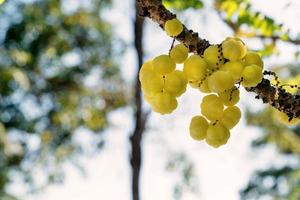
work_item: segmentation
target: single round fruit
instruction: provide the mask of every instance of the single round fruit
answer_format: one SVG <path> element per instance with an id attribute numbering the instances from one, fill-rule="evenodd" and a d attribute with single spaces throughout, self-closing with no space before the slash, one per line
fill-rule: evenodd
<path id="1" fill-rule="evenodd" d="M 254 64 L 262 68 L 263 68 L 263 61 L 259 54 L 258 54 L 254 52 L 248 52 L 245 57 L 244 60 L 244 66 L 246 66 Z"/>
<path id="2" fill-rule="evenodd" d="M 216 93 L 220 93 L 233 87 L 235 81 L 231 73 L 227 71 L 217 71 L 212 74 L 212 75 L 208 77 L 208 86 L 211 91 Z"/>
<path id="3" fill-rule="evenodd" d="M 236 106 L 231 106 L 233 107 L 229 107 L 224 110 L 223 116 L 221 120 L 221 122 L 226 128 L 231 129 L 238 123 L 241 117 L 241 113 L 240 109 Z"/>
<path id="4" fill-rule="evenodd" d="M 216 45 L 212 45 L 205 49 L 203 56 L 205 60 L 208 64 L 208 66 L 210 69 L 214 69 L 221 66 L 223 64 L 223 60 L 220 55 L 218 46 Z"/>
<path id="5" fill-rule="evenodd" d="M 183 44 L 179 44 L 175 46 L 171 49 L 170 54 L 170 56 L 175 62 L 179 64 L 182 63 L 187 59 L 188 55 L 188 48 Z"/>
<path id="6" fill-rule="evenodd" d="M 206 119 L 204 117 L 200 116 L 194 116 L 191 121 L 189 127 L 190 135 L 193 139 L 198 141 L 203 140 L 206 136 L 206 132 L 208 127 L 208 123 Z"/>
<path id="7" fill-rule="evenodd" d="M 170 73 L 171 74 L 166 75 L 164 87 L 165 90 L 171 94 L 175 96 L 179 96 L 181 95 L 183 90 L 185 90 L 186 86 L 186 84 L 185 80 L 181 79 L 184 77 L 181 74 L 182 72 L 178 70 L 176 70 Z"/>
<path id="8" fill-rule="evenodd" d="M 198 81 L 204 78 L 206 74 L 207 64 L 204 59 L 197 55 L 193 55 L 189 57 L 184 63 L 183 71 L 185 76 L 188 81 Z"/>
<path id="9" fill-rule="evenodd" d="M 261 82 L 263 77 L 262 68 L 256 65 L 248 65 L 250 66 L 246 66 L 243 71 L 242 74 L 243 79 L 242 84 L 245 87 L 254 87 L 259 83 Z"/>
<path id="10" fill-rule="evenodd" d="M 144 75 L 142 79 L 141 84 L 143 92 L 148 94 L 153 93 L 157 93 L 162 91 L 164 86 L 164 81 L 162 77 L 153 71 L 150 71 Z"/>
<path id="11" fill-rule="evenodd" d="M 240 38 L 236 37 L 232 37 L 232 39 L 233 39 L 241 43 L 242 43 L 242 58 L 245 57 L 245 56 L 247 52 L 247 48 L 245 44 Z"/>
<path id="12" fill-rule="evenodd" d="M 242 72 L 244 68 L 244 67 L 241 62 L 237 61 L 230 61 L 226 63 L 222 66 L 221 70 L 227 71 L 231 73 L 233 76 L 235 80 L 239 80 L 241 77 Z"/>
<path id="13" fill-rule="evenodd" d="M 214 147 L 217 148 L 222 145 L 227 143 L 228 140 L 230 136 L 230 132 L 229 131 L 226 127 L 219 123 L 214 124 L 210 123 L 208 127 L 206 137 L 206 141 L 209 145 Z"/>
<path id="14" fill-rule="evenodd" d="M 162 55 L 155 57 L 152 62 L 153 70 L 159 74 L 162 75 L 166 75 L 170 73 L 175 70 L 176 66 L 176 63 L 172 60 L 170 56 L 166 55 Z"/>
<path id="15" fill-rule="evenodd" d="M 177 101 L 175 97 L 176 96 L 174 96 L 167 92 L 162 92 L 154 94 L 153 98 L 153 102 L 152 107 L 154 111 L 159 113 L 162 114 L 168 114 L 172 112 L 172 111 L 176 109 L 177 105 Z"/>
<path id="16" fill-rule="evenodd" d="M 229 90 L 227 90 L 221 93 L 218 93 L 219 98 L 221 99 L 224 105 L 228 106 L 232 106 L 236 104 L 240 99 L 239 95 L 240 93 L 237 87 L 234 86 L 234 87 Z"/>
<path id="17" fill-rule="evenodd" d="M 175 19 L 169 20 L 167 21 L 164 26 L 165 31 L 169 36 L 174 37 L 180 34 L 183 30 L 183 26 L 182 24 L 178 19 L 174 18 Z"/>
<path id="18" fill-rule="evenodd" d="M 208 119 L 212 121 L 218 120 L 222 118 L 223 114 L 224 106 L 222 101 L 217 95 L 211 94 L 206 96 L 202 99 L 202 101 L 200 106 L 201 108 L 201 113 Z"/>
<path id="19" fill-rule="evenodd" d="M 231 61 L 236 61 L 241 59 L 245 56 L 247 51 L 245 50 L 246 48 L 242 41 L 236 39 L 230 38 L 222 42 L 222 50 L 224 58 L 228 59 Z"/>

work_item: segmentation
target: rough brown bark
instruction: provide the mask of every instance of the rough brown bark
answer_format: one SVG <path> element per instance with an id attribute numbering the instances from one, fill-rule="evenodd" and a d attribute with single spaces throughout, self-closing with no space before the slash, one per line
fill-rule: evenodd
<path id="1" fill-rule="evenodd" d="M 247 91 L 256 93 L 257 94 L 256 98 L 261 99 L 264 103 L 268 103 L 273 107 L 288 115 L 290 119 L 295 118 L 300 118 L 300 95 L 293 95 L 287 92 L 283 89 L 279 87 L 272 85 L 268 79 L 263 79 L 262 82 L 255 87 L 249 88 L 245 88 Z M 172 19 L 176 17 L 173 13 L 166 9 L 160 0 L 136 0 L 137 3 L 141 10 L 140 15 L 142 16 L 151 18 L 155 22 L 157 23 L 163 28 L 166 21 Z M 197 53 L 201 55 L 204 51 L 210 45 L 208 41 L 199 37 L 198 35 L 199 34 L 187 29 L 184 25 L 184 31 L 174 39 L 178 40 L 188 47 L 190 52 Z M 266 72 L 263 74 L 268 75 L 268 73 Z"/>
<path id="2" fill-rule="evenodd" d="M 142 150 L 141 146 L 142 138 L 145 128 L 147 114 L 143 111 L 142 106 L 142 102 L 141 89 L 138 74 L 139 69 L 143 62 L 143 46 L 142 42 L 143 34 L 143 29 L 144 19 L 138 16 L 138 6 L 136 6 L 136 15 L 134 23 L 134 36 L 135 40 L 134 43 L 137 55 L 138 64 L 136 77 L 135 80 L 135 94 L 134 98 L 135 104 L 135 117 L 134 115 L 135 122 L 135 127 L 133 132 L 130 138 L 131 147 L 130 160 L 132 175 L 132 200 L 140 200 L 139 194 L 140 176 L 140 172 L 142 160 Z"/>

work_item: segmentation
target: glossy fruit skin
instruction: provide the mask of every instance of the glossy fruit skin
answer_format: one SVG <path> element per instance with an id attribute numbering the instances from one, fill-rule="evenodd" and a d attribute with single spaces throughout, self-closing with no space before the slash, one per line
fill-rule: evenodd
<path id="1" fill-rule="evenodd" d="M 143 79 L 146 75 L 147 77 L 147 74 L 152 72 L 153 70 L 152 60 L 149 60 L 145 62 L 141 67 L 139 73 L 139 79 L 141 83 Z"/>
<path id="2" fill-rule="evenodd" d="M 212 69 L 216 69 L 216 68 L 221 66 L 223 64 L 223 60 L 220 55 L 218 46 L 216 45 L 212 45 L 205 49 L 203 56 L 205 60 L 208 64 L 208 68 Z"/>
<path id="3" fill-rule="evenodd" d="M 221 68 L 221 70 L 227 71 L 231 73 L 235 80 L 239 80 L 241 78 L 242 72 L 244 68 L 243 64 L 239 61 L 228 61 L 230 62 L 226 62 Z"/>
<path id="4" fill-rule="evenodd" d="M 190 136 L 195 140 L 199 141 L 205 139 L 208 126 L 208 122 L 207 121 L 204 117 L 200 116 L 194 116 L 191 121 L 189 126 Z"/>
<path id="5" fill-rule="evenodd" d="M 232 129 L 239 121 L 241 117 L 241 113 L 240 109 L 236 106 L 232 106 L 225 109 L 221 120 L 222 125 L 223 125 L 228 129 Z"/>
<path id="6" fill-rule="evenodd" d="M 216 93 L 220 93 L 233 87 L 235 81 L 231 73 L 226 71 L 222 71 L 220 70 L 215 72 L 210 76 L 208 78 L 208 86 L 211 91 Z"/>
<path id="7" fill-rule="evenodd" d="M 221 119 L 223 115 L 224 106 L 222 101 L 221 100 L 218 96 L 214 94 L 211 94 L 204 97 L 203 97 L 202 101 L 200 105 L 202 115 L 206 117 L 208 120 L 213 121 Z"/>
<path id="8" fill-rule="evenodd" d="M 259 83 L 261 82 L 263 77 L 262 68 L 256 65 L 250 65 L 245 67 L 242 73 L 242 79 L 243 77 L 242 85 L 245 87 L 254 87 Z"/>
<path id="9" fill-rule="evenodd" d="M 157 73 L 161 75 L 166 75 L 170 73 L 175 70 L 176 66 L 176 64 L 173 60 L 169 55 L 161 55 L 156 57 L 155 57 L 152 62 L 153 70 Z"/>
<path id="10" fill-rule="evenodd" d="M 198 81 L 202 79 L 206 76 L 207 64 L 203 58 L 202 58 L 198 55 L 192 55 L 184 62 L 184 66 L 183 71 L 185 76 L 188 81 Z"/>
<path id="11" fill-rule="evenodd" d="M 244 60 L 243 62 L 244 66 L 246 66 L 254 64 L 262 68 L 263 68 L 263 61 L 260 56 L 260 55 L 254 52 L 250 52 L 252 51 L 248 52 L 247 53 L 245 57 L 244 56 Z"/>
<path id="12" fill-rule="evenodd" d="M 183 44 L 179 44 L 175 46 L 171 49 L 170 53 L 170 57 L 177 63 L 180 64 L 182 63 L 187 59 L 188 55 L 188 51 L 189 51 L 187 47 Z"/>
<path id="13" fill-rule="evenodd" d="M 217 148 L 221 146 L 222 145 L 226 144 L 230 136 L 230 132 L 229 131 L 226 127 L 219 123 L 214 124 L 210 123 L 207 130 L 206 140 L 207 144 L 208 144 L 213 147 Z"/>
<path id="14" fill-rule="evenodd" d="M 168 114 L 170 113 L 177 108 L 177 101 L 175 97 L 167 92 L 160 92 L 162 93 L 158 93 L 154 94 L 152 103 L 152 107 L 155 112 L 162 114 Z"/>
<path id="15" fill-rule="evenodd" d="M 146 61 L 141 67 L 141 68 L 139 72 L 139 79 L 141 83 L 141 86 L 145 93 L 147 93 L 160 92 L 163 88 L 163 84 L 164 84 L 162 76 L 161 76 L 158 74 L 153 70 L 152 61 Z"/>
<path id="16" fill-rule="evenodd" d="M 171 94 L 177 97 L 181 96 L 185 91 L 186 89 L 187 83 L 185 79 L 182 71 L 176 70 L 170 73 L 171 74 L 166 75 L 164 83 L 164 89 Z"/>
<path id="17" fill-rule="evenodd" d="M 169 20 L 165 23 L 164 27 L 166 34 L 172 37 L 175 37 L 179 35 L 183 30 L 183 26 L 182 24 L 178 19 L 174 18 L 175 19 Z"/>
<path id="18" fill-rule="evenodd" d="M 225 58 L 231 61 L 237 61 L 243 58 L 246 54 L 247 50 L 245 46 L 241 40 L 238 40 L 233 38 L 229 38 L 222 42 L 222 50 L 224 58 Z"/>

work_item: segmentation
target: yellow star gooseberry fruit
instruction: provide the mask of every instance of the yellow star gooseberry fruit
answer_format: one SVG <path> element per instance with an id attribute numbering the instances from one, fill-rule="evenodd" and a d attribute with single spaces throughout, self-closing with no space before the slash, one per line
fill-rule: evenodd
<path id="1" fill-rule="evenodd" d="M 237 61 L 241 59 L 246 55 L 247 51 L 246 47 L 242 41 L 238 39 L 233 38 L 229 38 L 222 42 L 222 50 L 224 58 L 225 58 L 231 61 Z"/>
<path id="2" fill-rule="evenodd" d="M 183 26 L 182 23 L 177 19 L 175 18 L 167 21 L 166 22 L 164 26 L 165 31 L 169 36 L 174 37 L 178 36 L 183 30 Z"/>

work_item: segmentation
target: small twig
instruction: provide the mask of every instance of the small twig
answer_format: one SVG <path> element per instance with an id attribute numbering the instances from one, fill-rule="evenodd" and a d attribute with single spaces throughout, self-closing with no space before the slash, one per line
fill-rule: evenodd
<path id="1" fill-rule="evenodd" d="M 218 122 L 220 120 L 217 120 L 211 125 L 215 126 Z"/>
<path id="2" fill-rule="evenodd" d="M 169 56 L 170 54 L 170 53 L 174 46 L 174 44 L 176 40 L 177 39 L 173 38 L 170 49 L 169 50 Z"/>

